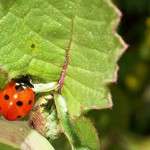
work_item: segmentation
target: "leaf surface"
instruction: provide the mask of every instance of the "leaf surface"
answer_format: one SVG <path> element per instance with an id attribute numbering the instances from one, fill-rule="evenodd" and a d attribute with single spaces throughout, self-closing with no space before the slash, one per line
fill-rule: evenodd
<path id="1" fill-rule="evenodd" d="M 1 79 L 0 86 L 2 88 L 4 84 L 13 78 L 23 75 L 30 75 L 32 79 L 43 83 L 58 82 L 60 85 L 57 92 L 59 91 L 61 95 L 56 94 L 55 97 L 57 109 L 62 126 L 63 131 L 67 136 L 70 142 L 75 149 L 99 149 L 99 141 L 95 130 L 91 123 L 85 118 L 81 116 L 75 122 L 71 119 L 91 109 L 99 109 L 112 107 L 112 104 L 109 91 L 106 87 L 109 82 L 116 81 L 117 62 L 118 58 L 126 47 L 125 43 L 122 40 L 117 34 L 115 30 L 121 14 L 113 5 L 110 0 L 64 0 L 60 1 L 54 0 L 31 0 L 27 2 L 23 0 L 6 0 L 0 0 L 0 75 Z M 65 100 L 62 104 L 59 100 L 59 95 Z M 84 139 L 83 134 L 87 132 L 88 134 Z M 92 136 L 93 138 L 93 142 L 89 141 Z M 63 107 L 65 103 L 66 112 Z"/>
<path id="2" fill-rule="evenodd" d="M 65 100 L 61 95 L 57 94 L 55 94 L 55 101 L 57 108 L 58 116 L 60 120 L 60 124 L 63 132 L 64 132 L 68 139 L 72 147 L 72 149 L 79 150 L 98 150 L 100 145 L 98 136 L 96 131 L 94 127 L 90 121 L 86 118 L 81 116 L 82 117 L 77 118 L 76 120 L 72 120 L 68 112 L 68 111 Z"/>
<path id="3" fill-rule="evenodd" d="M 117 68 L 116 64 L 117 58 L 122 52 L 121 50 L 125 45 L 119 36 L 115 33 L 114 29 L 120 14 L 116 8 L 109 1 L 97 0 L 89 1 L 91 0 L 78 0 L 75 4 L 76 9 L 75 10 L 74 17 L 72 21 L 72 32 L 71 41 L 68 52 L 68 66 L 66 70 L 66 76 L 64 80 L 64 84 L 62 90 L 62 95 L 66 100 L 69 111 L 72 116 L 76 116 L 81 114 L 84 110 L 95 109 L 107 108 L 112 106 L 110 95 L 106 87 L 106 84 L 111 81 L 116 81 L 116 72 Z"/>

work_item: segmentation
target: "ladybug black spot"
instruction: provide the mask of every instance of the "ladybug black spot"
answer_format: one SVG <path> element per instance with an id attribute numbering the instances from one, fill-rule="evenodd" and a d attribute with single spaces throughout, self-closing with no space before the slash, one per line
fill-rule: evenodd
<path id="1" fill-rule="evenodd" d="M 9 100 L 9 96 L 6 94 L 5 96 L 4 94 L 4 99 L 7 100 Z"/>
<path id="2" fill-rule="evenodd" d="M 32 102 L 32 100 L 29 100 L 28 102 L 29 106 Z"/>
<path id="3" fill-rule="evenodd" d="M 21 118 L 23 116 L 19 115 L 18 114 L 17 118 Z"/>
<path id="4" fill-rule="evenodd" d="M 23 104 L 23 102 L 22 101 L 18 101 L 16 102 L 17 106 L 22 106 Z"/>
<path id="5" fill-rule="evenodd" d="M 16 85 L 15 88 L 17 91 L 23 91 L 24 90 L 22 86 L 23 85 Z"/>

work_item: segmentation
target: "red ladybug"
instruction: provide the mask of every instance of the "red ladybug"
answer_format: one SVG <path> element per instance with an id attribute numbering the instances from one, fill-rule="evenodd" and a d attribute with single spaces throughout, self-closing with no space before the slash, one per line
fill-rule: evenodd
<path id="1" fill-rule="evenodd" d="M 3 117 L 7 119 L 12 121 L 17 120 L 25 116 L 29 113 L 33 106 L 34 102 L 34 91 L 30 88 L 26 86 L 22 83 L 18 83 L 14 81 L 10 81 L 10 82 L 6 84 L 3 90 L 3 91 L 0 92 L 0 112 L 2 113 Z"/>

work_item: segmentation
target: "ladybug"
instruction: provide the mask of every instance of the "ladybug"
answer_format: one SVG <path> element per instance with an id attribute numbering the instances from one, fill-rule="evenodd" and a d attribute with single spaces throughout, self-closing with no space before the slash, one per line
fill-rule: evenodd
<path id="1" fill-rule="evenodd" d="M 24 117 L 25 116 L 29 113 L 33 106 L 34 102 L 34 91 L 26 85 L 24 83 L 20 83 L 13 81 L 11 81 L 7 83 L 4 88 L 0 93 L 0 111 L 3 117 L 8 120 L 13 121 L 17 120 Z"/>

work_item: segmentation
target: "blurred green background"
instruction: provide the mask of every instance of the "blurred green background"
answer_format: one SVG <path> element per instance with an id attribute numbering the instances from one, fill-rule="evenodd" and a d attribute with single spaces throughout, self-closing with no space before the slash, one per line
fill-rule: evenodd
<path id="1" fill-rule="evenodd" d="M 121 11 L 123 15 L 121 22 L 118 28 L 118 32 L 129 46 L 129 47 L 118 62 L 119 66 L 118 79 L 117 83 L 110 85 L 111 92 L 114 105 L 112 109 L 96 110 L 90 111 L 87 115 L 93 122 L 98 131 L 101 141 L 101 149 L 104 150 L 150 150 L 150 0 L 114 0 L 114 2 Z M 56 150 L 66 150 L 71 148 L 67 148 L 66 139 L 63 135 L 61 138 L 53 142 L 54 147 L 56 147 Z M 10 150 L 12 148 L 2 145 L 1 144 L 0 149 L 6 150 Z"/>

